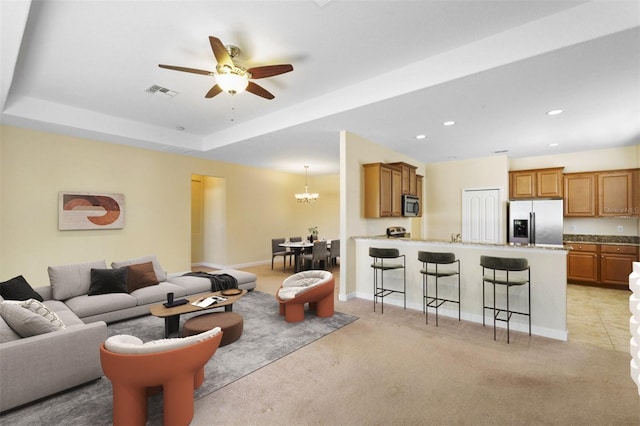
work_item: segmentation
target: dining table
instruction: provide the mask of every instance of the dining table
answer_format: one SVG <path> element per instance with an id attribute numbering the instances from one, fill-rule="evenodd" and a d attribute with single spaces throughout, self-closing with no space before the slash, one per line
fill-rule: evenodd
<path id="1" fill-rule="evenodd" d="M 298 241 L 293 242 L 287 241 L 278 245 L 289 249 L 293 252 L 294 256 L 294 273 L 300 272 L 301 268 L 300 256 L 304 251 L 304 249 L 308 248 L 313 247 L 313 243 L 308 241 Z"/>

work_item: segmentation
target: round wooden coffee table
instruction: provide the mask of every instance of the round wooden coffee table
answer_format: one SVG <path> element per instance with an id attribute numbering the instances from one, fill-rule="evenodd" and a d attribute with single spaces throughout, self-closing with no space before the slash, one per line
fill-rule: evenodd
<path id="1" fill-rule="evenodd" d="M 183 337 L 194 335 L 210 330 L 216 327 L 220 327 L 223 332 L 223 336 L 220 345 L 221 347 L 234 342 L 240 338 L 243 332 L 243 318 L 240 314 L 233 312 L 214 312 L 197 316 L 189 319 L 184 323 L 182 333 Z"/>

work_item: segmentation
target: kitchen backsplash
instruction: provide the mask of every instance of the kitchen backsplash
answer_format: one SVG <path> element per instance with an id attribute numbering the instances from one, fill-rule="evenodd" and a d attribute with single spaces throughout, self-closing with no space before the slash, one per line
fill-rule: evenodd
<path id="1" fill-rule="evenodd" d="M 640 237 L 636 236 L 612 235 L 600 235 L 578 234 L 563 234 L 563 242 L 580 242 L 587 243 L 610 244 L 640 244 Z"/>

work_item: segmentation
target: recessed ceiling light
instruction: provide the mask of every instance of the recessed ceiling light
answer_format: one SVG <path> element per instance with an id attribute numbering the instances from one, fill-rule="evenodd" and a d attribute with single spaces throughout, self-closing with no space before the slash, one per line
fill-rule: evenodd
<path id="1" fill-rule="evenodd" d="M 547 115 L 551 115 L 550 116 L 562 114 L 565 111 L 561 109 L 557 109 L 555 110 L 551 110 L 547 112 Z"/>
<path id="2" fill-rule="evenodd" d="M 420 134 L 415 137 L 415 138 L 419 140 L 427 138 L 426 137 L 426 135 L 422 134 Z"/>
<path id="3" fill-rule="evenodd" d="M 556 143 L 551 143 L 547 145 L 550 147 L 556 147 L 560 144 Z"/>
<path id="4" fill-rule="evenodd" d="M 447 126 L 451 126 L 455 124 L 455 121 L 446 121 L 442 123 L 444 124 L 442 125 Z"/>

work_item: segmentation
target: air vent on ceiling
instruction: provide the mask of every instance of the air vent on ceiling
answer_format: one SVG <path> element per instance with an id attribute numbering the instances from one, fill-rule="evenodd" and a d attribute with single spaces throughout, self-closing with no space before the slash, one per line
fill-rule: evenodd
<path id="1" fill-rule="evenodd" d="M 177 93 L 177 92 L 171 90 L 157 85 L 153 85 L 147 89 L 146 90 L 148 93 L 156 95 L 161 95 L 172 98 L 173 97 L 178 94 Z"/>

